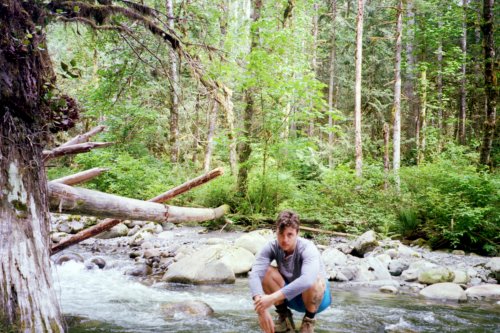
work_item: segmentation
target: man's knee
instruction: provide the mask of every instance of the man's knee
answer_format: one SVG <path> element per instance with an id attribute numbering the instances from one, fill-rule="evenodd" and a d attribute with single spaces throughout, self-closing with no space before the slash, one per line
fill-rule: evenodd
<path id="1" fill-rule="evenodd" d="M 285 283 L 283 278 L 276 267 L 270 266 L 266 272 L 262 283 L 264 288 L 265 293 L 271 293 L 283 287 Z"/>

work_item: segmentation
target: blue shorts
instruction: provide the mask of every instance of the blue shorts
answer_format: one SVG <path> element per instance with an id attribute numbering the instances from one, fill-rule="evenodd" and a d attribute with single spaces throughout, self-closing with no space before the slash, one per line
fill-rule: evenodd
<path id="1" fill-rule="evenodd" d="M 302 294 L 299 294 L 299 295 L 290 300 L 285 300 L 286 305 L 290 308 L 296 311 L 304 313 L 306 312 L 306 309 L 302 298 Z M 323 311 L 330 306 L 332 299 L 330 288 L 330 284 L 328 280 L 326 280 L 326 286 L 322 301 L 317 311 L 317 313 L 319 313 Z"/>

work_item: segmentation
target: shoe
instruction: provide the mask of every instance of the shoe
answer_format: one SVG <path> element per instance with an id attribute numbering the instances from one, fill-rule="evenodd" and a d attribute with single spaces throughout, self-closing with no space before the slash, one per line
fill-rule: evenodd
<path id="1" fill-rule="evenodd" d="M 294 324 L 292 312 L 288 309 L 283 313 L 278 313 L 278 315 L 275 321 L 275 332 L 277 333 L 284 332 L 288 333 L 295 332 L 295 326 Z"/>
<path id="2" fill-rule="evenodd" d="M 314 333 L 314 326 L 315 328 L 316 319 L 312 319 L 305 316 L 303 318 L 300 330 L 300 333 Z"/>

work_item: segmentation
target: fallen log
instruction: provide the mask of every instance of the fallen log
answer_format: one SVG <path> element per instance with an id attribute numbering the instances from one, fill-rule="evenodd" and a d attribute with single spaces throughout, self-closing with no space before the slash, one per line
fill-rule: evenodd
<path id="1" fill-rule="evenodd" d="M 83 134 L 78 135 L 74 137 L 65 143 L 59 146 L 60 147 L 65 147 L 73 145 L 87 142 L 91 136 L 93 136 L 105 130 L 106 126 L 102 125 L 98 125 L 100 126 L 95 127 L 89 131 Z"/>
<path id="2" fill-rule="evenodd" d="M 101 193 L 107 197 L 112 197 L 108 199 L 114 202 L 116 199 L 123 204 L 127 205 L 131 201 L 136 203 L 149 203 L 160 207 L 163 215 L 160 215 L 163 221 L 167 221 L 175 223 L 190 221 L 202 221 L 216 219 L 224 215 L 229 209 L 228 205 L 224 205 L 214 209 L 200 208 L 189 208 L 170 206 L 166 206 L 159 203 L 154 203 L 153 200 L 159 200 L 154 198 L 147 202 Z M 122 222 L 122 218 L 135 219 L 128 215 L 124 216 L 122 215 L 118 218 L 114 215 L 108 215 L 105 210 L 104 214 L 115 218 L 108 218 L 99 224 L 86 229 L 70 237 L 65 238 L 60 242 L 52 247 L 51 251 L 51 255 L 55 254 L 68 247 L 89 238 L 97 235 L 104 231 L 111 229 L 114 226 Z M 69 189 L 76 189 L 75 193 L 83 190 L 89 194 L 88 191 L 100 193 L 102 192 L 74 188 L 64 185 L 60 186 L 56 183 L 49 183 L 49 195 L 51 203 L 51 208 L 59 209 L 60 205 L 57 203 L 63 200 L 65 196 L 69 195 L 71 200 L 75 200 L 78 196 L 70 193 L 74 192 L 63 193 Z M 123 203 L 122 199 L 128 199 L 129 201 Z"/>
<path id="3" fill-rule="evenodd" d="M 164 193 L 148 201 L 157 202 L 164 202 L 172 198 L 188 191 L 195 187 L 199 186 L 223 174 L 224 172 L 223 168 L 217 168 L 205 174 L 188 181 L 176 187 L 171 189 Z"/>
<path id="4" fill-rule="evenodd" d="M 358 237 L 355 235 L 346 233 L 338 232 L 327 230 L 309 227 L 308 227 L 301 225 L 299 228 L 300 230 L 307 231 L 315 232 L 320 233 L 324 233 L 337 236 L 350 237 Z"/>
<path id="5" fill-rule="evenodd" d="M 109 146 L 114 143 L 102 142 L 88 142 L 86 143 L 81 143 L 62 147 L 62 146 L 55 148 L 51 150 L 43 150 L 43 157 L 44 161 L 54 158 L 66 155 L 82 153 L 83 152 L 87 152 L 95 148 L 101 148 Z"/>
<path id="6" fill-rule="evenodd" d="M 127 219 L 160 222 L 170 222 L 174 223 L 189 222 L 196 222 L 210 220 L 221 217 L 225 212 L 225 205 L 215 209 L 207 208 L 191 208 L 165 205 L 153 202 L 133 199 L 82 188 L 73 187 L 58 183 L 49 183 L 49 206 L 52 211 L 62 213 L 69 213 L 96 216 L 97 217 L 109 217 L 119 219 Z"/>
<path id="7" fill-rule="evenodd" d="M 67 185 L 74 185 L 80 183 L 85 182 L 92 179 L 109 170 L 110 169 L 104 168 L 91 168 L 93 169 L 86 170 L 75 174 L 52 180 L 51 182 L 59 183 Z"/>

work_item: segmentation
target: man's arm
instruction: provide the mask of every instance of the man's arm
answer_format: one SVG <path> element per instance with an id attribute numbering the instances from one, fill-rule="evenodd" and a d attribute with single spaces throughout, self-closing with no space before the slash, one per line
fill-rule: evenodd
<path id="1" fill-rule="evenodd" d="M 255 261 L 249 274 L 249 284 L 251 292 L 252 298 L 253 300 L 256 296 L 260 296 L 264 295 L 263 287 L 262 286 L 262 282 L 269 266 L 274 257 L 272 250 L 271 242 L 268 242 L 261 250 L 257 255 Z"/>

